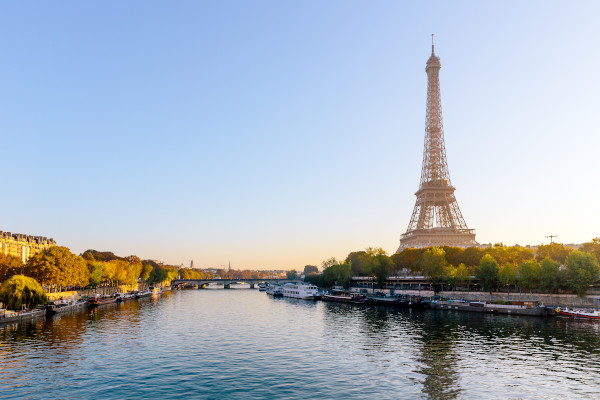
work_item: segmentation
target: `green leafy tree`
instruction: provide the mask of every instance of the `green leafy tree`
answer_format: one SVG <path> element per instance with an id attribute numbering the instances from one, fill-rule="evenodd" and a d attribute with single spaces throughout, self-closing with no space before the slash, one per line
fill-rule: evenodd
<path id="1" fill-rule="evenodd" d="M 547 257 L 561 264 L 565 264 L 566 259 L 573 249 L 567 247 L 560 243 L 551 243 L 553 244 L 539 246 L 536 251 L 536 260 L 540 261 Z"/>
<path id="2" fill-rule="evenodd" d="M 485 254 L 481 259 L 479 266 L 476 271 L 476 275 L 479 280 L 481 285 L 485 291 L 491 292 L 492 290 L 497 288 L 498 284 L 498 274 L 499 270 L 497 261 L 489 254 Z"/>
<path id="3" fill-rule="evenodd" d="M 444 267 L 444 280 L 446 284 L 453 288 L 456 286 L 457 282 L 457 274 L 458 268 L 450 264 L 449 264 Z"/>
<path id="4" fill-rule="evenodd" d="M 350 264 L 354 276 L 365 276 L 370 275 L 370 271 L 373 261 L 373 256 L 369 254 L 365 251 L 358 251 L 356 252 L 352 252 L 346 257 L 345 263 Z M 341 264 L 337 262 L 333 264 Z"/>
<path id="5" fill-rule="evenodd" d="M 438 247 L 433 247 L 428 249 L 422 254 L 417 263 L 427 279 L 431 282 L 434 287 L 434 291 L 437 291 L 437 285 L 443 282 L 444 274 L 444 268 L 446 264 L 445 254 L 444 250 Z"/>
<path id="6" fill-rule="evenodd" d="M 72 253 L 65 247 L 54 246 L 32 256 L 24 269 L 24 274 L 35 279 L 43 285 L 49 285 L 58 287 L 67 286 L 87 286 L 89 283 L 89 270 L 86 261 L 82 258 Z"/>
<path id="7" fill-rule="evenodd" d="M 104 264 L 103 262 L 93 261 L 90 266 L 89 284 L 91 287 L 95 287 L 99 286 L 102 282 L 103 280 L 102 279 L 104 275 Z"/>
<path id="8" fill-rule="evenodd" d="M 460 262 L 465 264 L 467 266 L 472 267 L 479 266 L 481 260 L 484 254 L 483 250 L 477 247 L 470 247 L 465 249 L 462 253 L 460 257 Z"/>
<path id="9" fill-rule="evenodd" d="M 339 265 L 340 263 L 335 257 L 331 257 L 331 258 L 324 260 L 321 265 L 323 270 L 331 266 L 335 265 Z"/>
<path id="10" fill-rule="evenodd" d="M 531 292 L 533 290 L 539 288 L 540 279 L 541 275 L 541 267 L 539 263 L 535 261 L 525 261 L 520 265 L 519 270 L 519 286 Z"/>
<path id="11" fill-rule="evenodd" d="M 541 290 L 547 293 L 557 293 L 559 289 L 563 286 L 562 282 L 565 281 L 563 271 L 561 271 L 559 263 L 547 257 L 541 261 L 540 266 L 541 264 L 540 282 L 539 282 Z"/>
<path id="12" fill-rule="evenodd" d="M 379 256 L 384 255 L 382 256 L 387 256 L 387 252 L 380 247 L 369 247 L 365 249 L 366 254 L 367 254 L 373 257 Z"/>
<path id="13" fill-rule="evenodd" d="M 407 248 L 391 256 L 392 260 L 396 267 L 395 269 L 399 271 L 405 269 L 409 271 L 413 274 L 419 272 L 419 267 L 417 262 L 420 257 L 425 251 L 425 249 L 419 248 L 420 249 L 411 248 Z"/>
<path id="14" fill-rule="evenodd" d="M 472 273 L 464 263 L 461 263 L 456 269 L 456 277 L 455 275 L 456 284 L 462 287 L 468 287 L 472 279 L 472 277 L 471 279 Z"/>
<path id="15" fill-rule="evenodd" d="M 385 282 L 390 275 L 394 270 L 395 266 L 393 262 L 390 257 L 384 254 L 380 254 L 373 257 L 373 262 L 371 268 L 371 272 L 372 276 L 376 279 L 377 285 L 380 289 L 384 286 Z"/>
<path id="16" fill-rule="evenodd" d="M 573 251 L 566 259 L 566 277 L 569 288 L 575 292 L 580 296 L 584 296 L 590 285 L 598 280 L 600 271 L 600 267 L 598 262 L 594 255 L 577 251 Z"/>
<path id="17" fill-rule="evenodd" d="M 502 286 L 506 287 L 508 292 L 510 291 L 510 287 L 516 283 L 517 279 L 517 270 L 514 264 L 510 263 L 504 263 L 499 269 L 498 274 L 498 278 L 499 282 Z"/>
<path id="18" fill-rule="evenodd" d="M 598 261 L 599 263 L 600 261 L 600 237 L 596 238 L 594 238 L 591 242 L 587 242 L 583 244 L 579 250 L 582 252 L 586 252 L 594 255 Z"/>
<path id="19" fill-rule="evenodd" d="M 35 279 L 22 275 L 14 275 L 14 276 L 5 281 L 0 288 L 0 300 L 3 303 L 5 308 L 13 310 L 20 310 L 24 306 L 28 308 L 34 308 L 39 305 L 47 303 L 47 297 L 39 283 Z"/>
<path id="20" fill-rule="evenodd" d="M 298 279 L 298 272 L 295 270 L 291 270 L 286 272 L 286 278 L 292 280 Z"/>

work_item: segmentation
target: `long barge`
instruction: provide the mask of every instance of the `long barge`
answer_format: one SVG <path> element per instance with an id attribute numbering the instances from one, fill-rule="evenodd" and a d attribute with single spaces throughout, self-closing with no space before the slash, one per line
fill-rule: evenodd
<path id="1" fill-rule="evenodd" d="M 23 321 L 41 317 L 45 317 L 47 311 L 43 308 L 39 308 L 33 310 L 27 311 L 17 312 L 5 310 L 0 316 L 0 324 Z"/>
<path id="2" fill-rule="evenodd" d="M 551 314 L 550 310 L 544 306 L 534 302 L 513 302 L 506 304 L 496 304 L 484 302 L 470 302 L 458 300 L 441 300 L 431 304 L 432 308 L 443 310 L 451 310 L 471 312 L 514 315 L 533 316 L 546 316 Z"/>
<path id="3" fill-rule="evenodd" d="M 98 295 L 88 298 L 88 305 L 93 307 L 96 306 L 114 303 L 117 301 L 117 297 L 113 296 L 107 296 L 105 297 Z"/>
<path id="4" fill-rule="evenodd" d="M 81 310 L 87 305 L 87 301 L 71 301 L 58 300 L 52 301 L 46 306 L 46 315 L 51 316 L 51 315 L 60 314 L 77 310 Z"/>

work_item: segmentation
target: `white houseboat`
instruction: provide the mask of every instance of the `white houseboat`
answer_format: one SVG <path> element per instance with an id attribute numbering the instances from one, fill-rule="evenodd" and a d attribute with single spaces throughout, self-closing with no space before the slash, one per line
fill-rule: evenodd
<path id="1" fill-rule="evenodd" d="M 318 296 L 318 288 L 311 284 L 298 283 L 300 284 L 292 283 L 288 283 L 283 286 L 283 296 L 288 297 L 302 299 L 313 299 Z"/>

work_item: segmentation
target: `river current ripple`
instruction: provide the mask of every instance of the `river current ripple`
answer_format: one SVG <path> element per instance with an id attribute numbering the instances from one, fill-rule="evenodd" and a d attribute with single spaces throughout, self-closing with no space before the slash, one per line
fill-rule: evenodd
<path id="1" fill-rule="evenodd" d="M 0 397 L 11 399 L 137 399 L 141 398 L 208 399 L 361 399 L 367 398 L 452 399 L 510 398 L 519 399 L 600 399 L 600 323 L 526 317 L 484 315 L 447 311 L 396 309 L 272 298 L 254 289 L 169 291 L 159 298 L 102 306 L 96 309 L 29 323 L 0 326 Z"/>

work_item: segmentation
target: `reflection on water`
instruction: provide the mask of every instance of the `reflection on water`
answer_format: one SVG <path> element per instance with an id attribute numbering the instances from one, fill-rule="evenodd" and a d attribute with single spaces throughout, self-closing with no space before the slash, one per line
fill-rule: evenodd
<path id="1" fill-rule="evenodd" d="M 22 324 L 11 324 L 0 327 L 0 396 L 8 398 L 366 398 L 421 398 L 444 399 L 469 398 L 598 398 L 600 394 L 600 323 L 457 312 L 373 307 L 272 298 L 256 290 L 192 290 L 165 294 L 161 297 L 102 306 L 95 309 Z"/>

